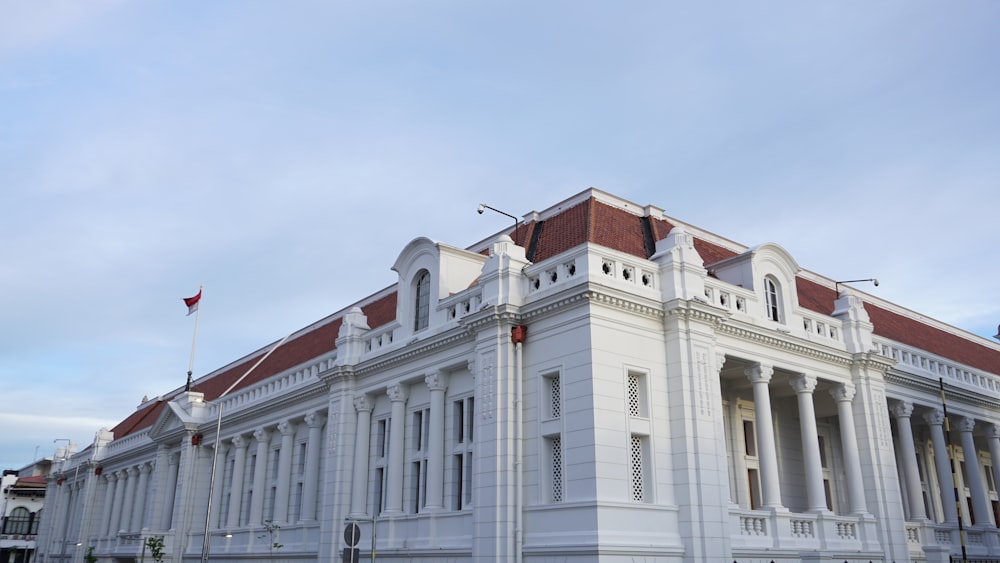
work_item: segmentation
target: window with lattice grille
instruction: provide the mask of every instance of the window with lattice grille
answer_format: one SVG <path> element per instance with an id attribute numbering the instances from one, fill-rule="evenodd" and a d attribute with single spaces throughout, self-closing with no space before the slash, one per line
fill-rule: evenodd
<path id="1" fill-rule="evenodd" d="M 635 374 L 629 374 L 628 379 L 628 406 L 630 416 L 636 417 L 640 417 L 640 399 L 639 384 L 640 386 L 639 376 Z"/>
<path id="2" fill-rule="evenodd" d="M 563 502 L 563 488 L 564 484 L 563 475 L 563 463 L 562 454 L 561 437 L 556 436 L 548 439 L 550 447 L 551 471 L 551 498 L 552 502 Z"/>
<path id="3" fill-rule="evenodd" d="M 631 494 L 633 502 L 645 502 L 645 469 L 643 459 L 643 453 L 644 445 L 642 436 L 632 436 L 630 456 L 631 462 Z"/>
<path id="4" fill-rule="evenodd" d="M 639 418 L 643 418 L 648 417 L 645 382 L 645 376 L 642 372 L 629 371 L 627 375 L 626 388 L 626 406 L 629 416 Z"/>
<path id="5" fill-rule="evenodd" d="M 559 418 L 561 415 L 561 383 L 559 374 L 553 374 L 545 377 L 548 394 L 549 413 L 551 418 Z"/>

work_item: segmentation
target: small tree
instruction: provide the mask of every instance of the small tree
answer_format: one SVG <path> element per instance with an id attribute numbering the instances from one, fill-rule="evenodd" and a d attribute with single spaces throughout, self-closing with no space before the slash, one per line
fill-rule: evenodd
<path id="1" fill-rule="evenodd" d="M 150 555 L 156 563 L 162 563 L 164 554 L 164 541 L 163 537 L 148 537 L 145 541 L 145 546 L 149 549 Z"/>
<path id="2" fill-rule="evenodd" d="M 94 546 L 88 547 L 84 556 L 84 561 L 87 563 L 96 563 L 98 560 L 97 556 L 94 555 Z"/>
<path id="3" fill-rule="evenodd" d="M 283 545 L 277 541 L 278 537 L 278 531 L 281 529 L 279 525 L 270 520 L 266 520 L 263 522 L 265 533 L 258 536 L 258 539 L 268 539 L 268 544 L 270 557 L 273 558 L 274 549 L 279 549 L 283 547 Z"/>

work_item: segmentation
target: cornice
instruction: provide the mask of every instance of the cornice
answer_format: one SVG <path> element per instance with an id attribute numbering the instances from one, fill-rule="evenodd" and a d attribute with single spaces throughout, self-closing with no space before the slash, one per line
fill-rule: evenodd
<path id="1" fill-rule="evenodd" d="M 857 361 L 871 361 L 865 358 L 856 358 L 846 353 L 823 348 L 811 342 L 803 341 L 799 342 L 797 338 L 789 336 L 780 337 L 758 329 L 731 322 L 720 323 L 716 328 L 718 333 L 756 344 L 806 357 L 817 359 L 824 362 L 847 366 L 851 366 Z M 892 366 L 888 364 L 885 369 Z"/>
<path id="2" fill-rule="evenodd" d="M 418 340 L 411 344 L 369 361 L 359 363 L 350 368 L 350 374 L 357 377 L 363 376 L 373 372 L 377 372 L 431 354 L 449 346 L 474 340 L 475 332 L 470 326 L 460 325 L 459 327 L 425 340 Z M 347 366 L 339 366 L 344 369 Z M 340 374 L 346 374 L 346 370 Z"/>
<path id="3" fill-rule="evenodd" d="M 648 303 L 643 303 L 636 299 L 630 299 L 619 294 L 615 296 L 609 292 L 601 291 L 591 288 L 584 292 L 581 296 L 591 302 L 625 311 L 631 313 L 638 314 L 652 318 L 661 319 L 664 317 L 665 313 L 663 309 L 659 304 L 655 305 Z"/>
<path id="4" fill-rule="evenodd" d="M 886 383 L 929 394 L 939 400 L 941 391 L 940 383 L 895 369 L 890 369 L 885 376 Z M 995 411 L 997 407 L 996 401 L 992 398 L 983 396 L 958 387 L 945 385 L 945 395 L 948 400 L 953 399 L 959 403 Z"/>

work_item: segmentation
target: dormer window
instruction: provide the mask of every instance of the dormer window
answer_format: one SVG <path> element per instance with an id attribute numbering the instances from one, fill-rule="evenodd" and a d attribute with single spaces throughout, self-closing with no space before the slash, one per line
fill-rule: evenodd
<path id="1" fill-rule="evenodd" d="M 430 296 L 430 276 L 428 271 L 424 270 L 418 274 L 415 282 L 414 303 L 414 332 L 428 328 L 429 320 Z"/>
<path id="2" fill-rule="evenodd" d="M 765 304 L 765 312 L 768 319 L 777 322 L 781 322 L 781 307 L 780 309 L 781 296 L 780 289 L 776 281 L 770 277 L 765 277 L 764 282 Z"/>

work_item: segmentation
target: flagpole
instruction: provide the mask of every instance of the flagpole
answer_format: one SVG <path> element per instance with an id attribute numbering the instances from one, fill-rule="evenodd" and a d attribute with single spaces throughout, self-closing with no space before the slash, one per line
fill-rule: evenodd
<path id="1" fill-rule="evenodd" d="M 212 401 L 204 402 L 217 405 L 217 416 L 215 440 L 210 477 L 209 490 L 206 512 L 201 561 L 207 563 L 210 544 L 210 525 L 212 513 L 212 500 L 216 483 L 216 473 L 218 462 L 218 455 L 221 438 L 221 429 L 223 413 L 223 404 L 221 400 L 247 377 L 279 347 L 291 337 L 293 333 L 289 333 L 263 355 L 254 365 L 217 397 Z"/>
<path id="2" fill-rule="evenodd" d="M 196 317 L 194 325 L 194 330 L 191 350 L 189 362 L 189 367 L 187 373 L 187 380 L 185 388 L 185 392 L 190 391 L 192 380 L 195 349 L 198 325 L 200 314 L 200 302 L 195 312 Z M 198 291 L 199 302 L 202 292 L 203 286 L 199 284 L 199 293 Z"/>

